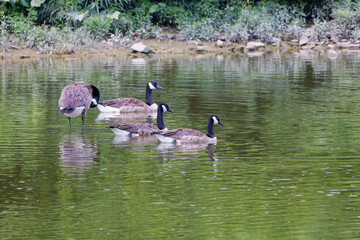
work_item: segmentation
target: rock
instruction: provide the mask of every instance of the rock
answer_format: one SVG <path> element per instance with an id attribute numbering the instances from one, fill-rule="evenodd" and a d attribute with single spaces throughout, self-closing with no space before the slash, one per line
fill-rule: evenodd
<path id="1" fill-rule="evenodd" d="M 20 48 L 16 46 L 12 45 L 9 46 L 10 49 L 19 50 Z"/>
<path id="2" fill-rule="evenodd" d="M 349 49 L 359 49 L 360 47 L 360 45 L 358 44 L 349 44 Z"/>
<path id="3" fill-rule="evenodd" d="M 261 42 L 248 42 L 246 48 L 249 49 L 255 48 L 255 50 L 259 49 L 260 48 L 265 48 L 265 44 Z"/>
<path id="4" fill-rule="evenodd" d="M 244 52 L 245 48 L 244 46 L 240 46 L 237 50 L 242 53 Z"/>
<path id="5" fill-rule="evenodd" d="M 137 43 L 136 43 L 131 46 L 132 53 L 133 52 L 139 52 L 147 54 L 151 53 L 155 53 L 154 50 L 148 47 L 141 42 Z"/>
<path id="6" fill-rule="evenodd" d="M 256 51 L 256 47 L 255 47 L 251 45 L 250 46 L 246 46 L 246 49 L 249 51 Z"/>
<path id="7" fill-rule="evenodd" d="M 349 42 L 338 42 L 337 41 L 336 46 L 341 49 L 349 48 L 350 44 Z"/>
<path id="8" fill-rule="evenodd" d="M 220 40 L 217 40 L 216 45 L 217 46 L 221 48 L 225 46 L 225 45 L 224 41 Z"/>
<path id="9" fill-rule="evenodd" d="M 335 49 L 335 46 L 332 44 L 328 44 L 328 47 L 331 49 Z"/>
<path id="10" fill-rule="evenodd" d="M 207 47 L 201 46 L 198 47 L 194 50 L 198 53 L 207 53 L 208 51 L 209 50 L 205 48 Z"/>
<path id="11" fill-rule="evenodd" d="M 301 46 L 302 46 L 306 45 L 309 41 L 309 40 L 308 36 L 303 35 L 300 37 L 299 44 Z"/>
<path id="12" fill-rule="evenodd" d="M 295 39 L 294 40 L 288 41 L 286 42 L 291 46 L 299 46 L 299 41 Z"/>
<path id="13" fill-rule="evenodd" d="M 204 44 L 198 41 L 190 40 L 192 41 L 188 41 L 188 43 L 197 45 L 198 46 L 203 46 Z"/>
<path id="14" fill-rule="evenodd" d="M 30 56 L 28 55 L 22 55 L 18 57 L 21 59 L 30 58 Z"/>

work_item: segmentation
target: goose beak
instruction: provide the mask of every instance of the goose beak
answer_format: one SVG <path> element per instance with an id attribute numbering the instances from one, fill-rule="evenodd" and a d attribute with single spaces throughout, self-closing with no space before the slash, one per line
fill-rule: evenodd
<path id="1" fill-rule="evenodd" d="M 169 112 L 175 113 L 174 112 L 174 111 L 169 108 L 168 111 Z"/>
<path id="2" fill-rule="evenodd" d="M 164 89 L 164 88 L 157 84 L 156 88 L 159 89 Z"/>
<path id="3" fill-rule="evenodd" d="M 219 120 L 218 124 L 222 126 L 224 126 Z"/>

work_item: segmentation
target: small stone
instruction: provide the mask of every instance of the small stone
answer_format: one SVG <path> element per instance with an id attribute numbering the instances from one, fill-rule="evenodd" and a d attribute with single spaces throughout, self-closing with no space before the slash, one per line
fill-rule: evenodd
<path id="1" fill-rule="evenodd" d="M 245 48 L 244 46 L 240 46 L 237 50 L 240 52 L 244 52 Z"/>
<path id="2" fill-rule="evenodd" d="M 254 48 L 256 49 L 261 48 L 265 48 L 265 44 L 261 42 L 248 42 L 247 45 L 247 49 L 248 47 L 250 48 Z"/>
<path id="3" fill-rule="evenodd" d="M 246 49 L 249 51 L 256 51 L 256 47 L 249 45 L 251 46 L 246 46 Z"/>
<path id="4" fill-rule="evenodd" d="M 131 50 L 134 52 L 139 52 L 147 54 L 151 53 L 155 53 L 154 50 L 148 47 L 141 42 L 137 43 L 135 43 L 135 44 L 131 46 Z"/>
<path id="5" fill-rule="evenodd" d="M 21 59 L 30 58 L 30 56 L 28 55 L 22 55 L 18 57 Z"/>
<path id="6" fill-rule="evenodd" d="M 194 50 L 198 53 L 205 53 L 209 51 L 203 46 L 200 46 L 198 47 Z"/>
<path id="7" fill-rule="evenodd" d="M 216 45 L 217 46 L 221 48 L 225 46 L 225 45 L 224 41 L 220 40 L 217 40 Z"/>
<path id="8" fill-rule="evenodd" d="M 336 46 L 341 49 L 349 48 L 350 44 L 349 42 L 345 42 L 339 41 L 341 42 L 337 42 Z"/>
<path id="9" fill-rule="evenodd" d="M 349 44 L 349 49 L 359 49 L 360 45 L 358 44 Z"/>
<path id="10" fill-rule="evenodd" d="M 309 42 L 309 38 L 306 36 L 302 35 L 300 38 L 299 43 L 300 46 L 304 46 L 305 45 Z"/>

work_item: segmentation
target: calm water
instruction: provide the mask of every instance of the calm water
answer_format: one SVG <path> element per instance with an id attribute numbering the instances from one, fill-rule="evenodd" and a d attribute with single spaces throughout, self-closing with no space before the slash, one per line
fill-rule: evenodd
<path id="1" fill-rule="evenodd" d="M 333 58 L 324 53 L 302 53 L 268 54 L 253 57 L 233 56 L 194 57 L 162 60 L 144 59 L 116 59 L 112 58 L 47 60 L 17 62 L 0 61 L 0 164 L 0 235 L 2 239 L 261 239 L 357 239 L 360 235 L 360 52 L 344 52 Z M 216 146 L 181 145 L 177 146 L 159 144 L 154 138 L 118 139 L 106 126 L 133 121 L 147 122 L 152 119 L 139 118 L 132 120 L 127 116 L 116 118 L 100 115 L 98 109 L 90 109 L 85 120 L 85 132 L 81 131 L 81 118 L 72 119 L 73 127 L 70 134 L 67 118 L 59 115 L 57 103 L 61 90 L 65 85 L 80 82 L 92 83 L 101 90 L 101 99 L 128 97 L 144 99 L 146 81 L 155 80 L 166 89 L 153 91 L 153 101 L 168 103 L 175 113 L 165 113 L 165 123 L 169 129 L 187 127 L 205 131 L 207 118 L 216 113 L 225 126 L 214 126 L 218 141 Z"/>

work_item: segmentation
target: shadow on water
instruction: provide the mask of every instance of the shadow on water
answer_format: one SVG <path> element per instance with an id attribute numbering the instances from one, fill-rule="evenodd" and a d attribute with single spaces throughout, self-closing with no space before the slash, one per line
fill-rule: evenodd
<path id="1" fill-rule="evenodd" d="M 85 133 L 81 134 L 73 134 L 75 133 L 64 136 L 63 138 L 59 143 L 59 156 L 61 169 L 65 172 L 69 180 L 73 180 L 86 179 L 86 173 L 90 171 L 94 166 L 98 164 L 100 152 L 96 143 L 92 143 L 89 139 L 86 138 Z"/>

